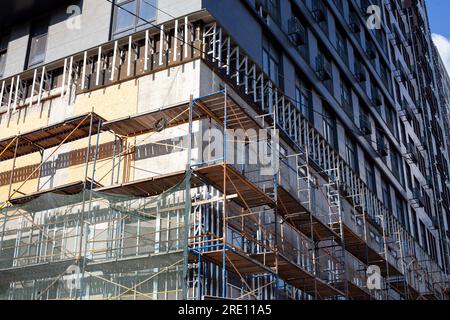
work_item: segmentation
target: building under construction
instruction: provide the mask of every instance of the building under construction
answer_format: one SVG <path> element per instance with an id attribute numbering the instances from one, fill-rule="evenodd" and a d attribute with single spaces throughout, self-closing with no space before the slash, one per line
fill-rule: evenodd
<path id="1" fill-rule="evenodd" d="M 0 299 L 192 299 L 412 300 L 449 299 L 450 200 L 448 132 L 449 79 L 431 41 L 425 4 L 423 0 L 302 0 L 129 0 L 39 1 L 13 1 L 0 15 Z M 265 163 L 247 161 L 254 153 L 265 155 Z"/>

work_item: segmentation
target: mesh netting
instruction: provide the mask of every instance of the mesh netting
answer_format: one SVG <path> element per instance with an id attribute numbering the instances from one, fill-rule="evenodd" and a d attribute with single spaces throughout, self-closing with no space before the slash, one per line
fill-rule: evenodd
<path id="1" fill-rule="evenodd" d="M 45 194 L 21 206 L 11 207 L 0 211 L 0 275 L 0 299 L 181 299 L 183 295 L 183 273 L 187 264 L 186 256 L 187 240 L 185 233 L 185 214 L 190 211 L 190 201 L 185 201 L 187 181 L 191 178 L 187 175 L 170 189 L 157 196 L 151 197 L 137 197 L 98 192 L 85 191 L 75 195 Z"/>

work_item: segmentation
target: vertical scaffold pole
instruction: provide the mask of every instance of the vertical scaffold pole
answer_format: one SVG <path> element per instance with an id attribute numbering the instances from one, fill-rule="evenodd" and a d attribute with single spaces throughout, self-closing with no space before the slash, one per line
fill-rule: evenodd
<path id="1" fill-rule="evenodd" d="M 91 113 L 90 117 L 90 121 L 88 139 L 88 143 L 86 155 L 85 166 L 85 170 L 83 180 L 82 203 L 80 221 L 79 225 L 80 227 L 80 238 L 79 243 L 78 262 L 79 264 L 81 259 L 83 250 L 83 243 L 84 221 L 84 216 L 86 196 L 86 190 L 88 170 L 90 152 L 91 148 L 92 131 L 93 121 L 93 114 Z M 83 293 L 81 289 L 78 291 L 75 297 L 76 300 L 77 298 L 81 299 Z M 83 283 L 84 279 L 82 278 L 78 280 L 81 284 L 81 288 L 83 288 Z M 77 276 L 80 277 L 80 275 Z"/>
<path id="2" fill-rule="evenodd" d="M 17 151 L 19 142 L 19 136 L 16 136 L 15 141 L 14 157 L 13 158 L 12 168 L 10 176 L 9 186 L 8 195 L 8 199 L 10 199 L 11 195 L 13 180 L 15 171 L 17 155 Z"/>
<path id="3" fill-rule="evenodd" d="M 223 181 L 223 238 L 222 257 L 223 261 L 222 272 L 222 298 L 226 298 L 226 293 L 227 295 L 226 288 L 227 284 L 226 273 L 226 262 L 227 254 L 226 256 L 227 247 L 226 243 L 227 239 L 226 234 L 227 236 L 227 194 L 226 190 L 227 180 L 226 182 L 227 176 L 227 87 L 225 87 L 224 94 L 224 121 L 223 154 L 223 166 L 224 170 Z"/>
<path id="4" fill-rule="evenodd" d="M 182 286 L 182 296 L 183 300 L 187 300 L 188 292 L 188 281 L 189 273 L 188 275 L 189 253 L 189 221 L 191 210 L 191 195 L 190 197 L 191 179 L 192 144 L 193 112 L 193 106 L 194 102 L 193 97 L 191 94 L 189 105 L 189 124 L 187 144 L 188 152 L 188 157 L 186 165 L 185 188 L 185 204 L 183 238 L 184 242 L 183 255 L 183 263 Z"/>
<path id="5" fill-rule="evenodd" d="M 278 168 L 275 168 L 278 155 L 278 145 L 273 144 L 271 149 L 272 157 L 272 167 L 274 170 L 273 175 L 274 201 L 275 205 L 274 207 L 275 229 L 275 249 L 276 253 L 275 258 L 276 258 L 275 263 L 275 299 L 279 301 L 279 292 L 278 279 L 279 275 L 278 260 L 278 172 Z M 273 110 L 273 135 L 276 135 L 277 111 L 275 107 Z M 271 143 L 275 142 L 274 141 L 274 137 L 271 138 Z M 263 126 L 264 124 L 264 118 L 263 120 Z M 279 143 L 276 140 L 275 143 Z M 275 146 L 276 150 L 273 150 Z"/>

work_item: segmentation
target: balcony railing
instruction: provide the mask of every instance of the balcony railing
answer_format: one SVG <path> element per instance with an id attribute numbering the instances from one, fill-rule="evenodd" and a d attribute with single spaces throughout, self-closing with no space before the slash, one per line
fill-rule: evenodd
<path id="1" fill-rule="evenodd" d="M 180 41 L 173 48 L 163 41 L 161 45 L 157 48 L 159 32 L 154 29 L 148 36 L 143 32 L 131 36 L 130 40 L 126 39 L 120 40 L 117 46 L 118 51 L 123 52 L 123 58 L 119 65 L 112 64 L 104 65 L 99 71 L 118 72 L 119 67 L 124 77 L 110 82 L 101 83 L 100 76 L 96 87 L 96 79 L 95 72 L 87 74 L 89 70 L 93 71 L 97 70 L 94 63 L 92 68 L 87 68 L 87 63 L 82 61 L 100 61 L 114 52 L 115 42 L 108 43 L 99 48 L 94 48 L 46 66 L 45 72 L 41 73 L 41 68 L 37 69 L 37 83 L 47 87 L 46 76 L 48 71 L 67 72 L 65 81 L 52 82 L 54 87 L 64 94 L 69 83 L 73 85 L 75 80 L 71 78 L 73 73 L 68 72 L 61 66 L 67 63 L 67 69 L 72 66 L 78 73 L 77 84 L 90 78 L 94 86 L 84 89 L 89 90 L 126 81 L 149 73 L 169 67 L 173 64 L 185 63 L 194 59 L 202 58 L 204 62 L 218 72 L 220 76 L 227 77 L 228 85 L 232 86 L 250 102 L 259 112 L 266 114 L 276 109 L 278 117 L 274 120 L 281 131 L 285 133 L 291 143 L 301 147 L 308 145 L 310 151 L 314 144 L 317 155 L 317 166 L 330 166 L 330 161 L 342 171 L 342 184 L 348 186 L 347 190 L 360 190 L 368 200 L 365 204 L 364 215 L 369 214 L 376 223 L 383 227 L 383 218 L 398 222 L 391 212 L 365 184 L 362 180 L 327 142 L 307 119 L 293 111 L 288 106 L 293 103 L 272 83 L 267 75 L 263 73 L 261 69 L 216 23 L 210 25 L 198 24 L 194 22 L 186 26 L 189 31 L 185 36 L 186 50 L 184 50 L 185 44 Z M 367 117 L 360 116 L 361 130 L 372 132 L 371 126 Z M 404 238 L 409 240 L 413 243 L 412 247 L 417 247 L 415 241 L 406 230 L 399 227 Z M 141 56 L 128 55 L 127 48 L 137 49 L 145 53 Z M 33 69 L 24 75 L 20 74 L 20 81 L 26 78 L 33 78 Z M 130 67 L 141 58 L 144 69 Z M 318 70 L 327 71 L 331 76 L 331 66 L 328 62 L 328 69 L 322 61 L 322 67 Z M 225 43 L 229 43 L 230 52 L 227 56 Z M 291 113 L 282 112 L 283 106 L 292 111 Z M 19 75 L 5 80 L 8 82 L 19 76 Z M 144 50 L 147 42 L 149 51 Z M 191 32 L 191 24 L 196 32 Z M 201 35 L 195 39 L 195 34 Z M 174 52 L 176 47 L 179 52 Z M 167 33 L 170 28 L 166 27 Z"/>

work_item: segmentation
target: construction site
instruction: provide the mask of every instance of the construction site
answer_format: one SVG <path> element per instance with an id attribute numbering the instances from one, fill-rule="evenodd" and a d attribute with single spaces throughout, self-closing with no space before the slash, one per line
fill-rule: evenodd
<path id="1" fill-rule="evenodd" d="M 188 299 L 193 300 L 224 299 L 249 300 L 444 300 L 449 298 L 449 276 L 379 198 L 293 102 L 205 9 L 97 46 L 1 80 L 0 111 L 0 299 L 49 300 L 53 299 L 158 300 Z M 255 146 L 271 160 L 261 170 L 263 165 L 245 161 Z M 368 273 L 368 269 L 380 270 L 379 278 Z M 264 139 L 259 132 L 268 132 Z"/>

